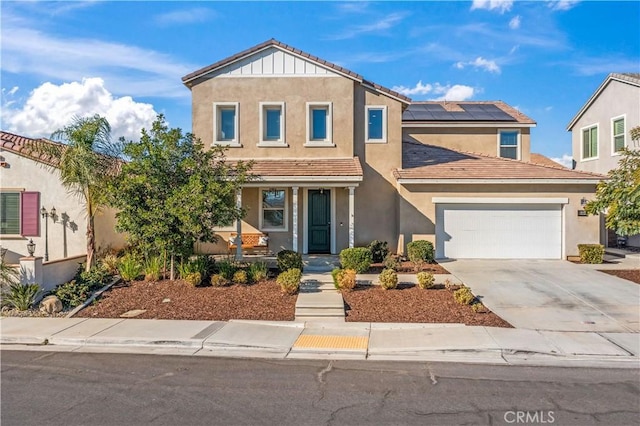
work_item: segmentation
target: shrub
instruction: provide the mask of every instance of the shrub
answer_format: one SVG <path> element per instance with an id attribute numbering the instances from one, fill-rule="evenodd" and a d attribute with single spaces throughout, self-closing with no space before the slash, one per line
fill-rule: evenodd
<path id="1" fill-rule="evenodd" d="M 331 274 L 333 281 L 334 287 L 339 290 L 340 288 L 340 277 L 344 270 L 340 268 L 336 268 L 332 270 Z"/>
<path id="2" fill-rule="evenodd" d="M 283 292 L 291 295 L 297 293 L 299 289 L 302 275 L 301 269 L 293 268 L 280 273 L 277 278 L 277 282 L 280 286 Z"/>
<path id="3" fill-rule="evenodd" d="M 248 275 L 246 271 L 244 270 L 237 270 L 233 275 L 232 280 L 234 283 L 241 284 L 247 284 L 248 282 Z"/>
<path id="4" fill-rule="evenodd" d="M 143 268 L 144 277 L 145 281 L 158 281 L 160 278 L 162 270 L 162 259 L 157 256 L 153 257 L 146 258 L 144 263 Z"/>
<path id="5" fill-rule="evenodd" d="M 425 263 L 433 262 L 434 256 L 434 252 L 433 245 L 430 241 L 422 240 L 416 240 L 418 241 L 413 241 L 407 244 L 407 253 L 409 260 L 413 263 L 415 268 L 418 269 Z"/>
<path id="6" fill-rule="evenodd" d="M 488 311 L 488 309 L 480 302 L 476 302 L 471 305 L 472 310 L 476 313 L 487 313 Z"/>
<path id="7" fill-rule="evenodd" d="M 453 294 L 455 299 L 457 303 L 464 305 L 469 305 L 473 303 L 475 299 L 475 297 L 469 288 L 464 286 L 457 290 Z"/>
<path id="8" fill-rule="evenodd" d="M 108 253 L 102 257 L 99 263 L 109 274 L 114 275 L 118 273 L 118 269 L 119 259 L 117 255 L 113 253 Z"/>
<path id="9" fill-rule="evenodd" d="M 75 307 L 81 304 L 89 297 L 90 293 L 89 286 L 85 283 L 73 280 L 56 287 L 55 294 L 66 307 Z"/>
<path id="10" fill-rule="evenodd" d="M 384 265 L 386 269 L 391 269 L 397 271 L 400 269 L 400 262 L 398 258 L 398 256 L 390 254 L 384 259 Z"/>
<path id="11" fill-rule="evenodd" d="M 458 284 L 454 284 L 449 278 L 445 279 L 444 284 L 445 289 L 449 290 L 450 291 L 454 291 L 464 287 L 464 285 Z"/>
<path id="12" fill-rule="evenodd" d="M 417 275 L 418 286 L 422 289 L 428 289 L 433 287 L 434 285 L 435 279 L 433 275 L 433 274 L 426 272 L 419 272 Z"/>
<path id="13" fill-rule="evenodd" d="M 371 253 L 373 263 L 379 263 L 383 262 L 388 255 L 389 254 L 388 243 L 384 241 L 375 240 L 370 243 L 369 247 L 368 247 Z"/>
<path id="14" fill-rule="evenodd" d="M 98 289 L 108 282 L 111 277 L 111 275 L 106 268 L 101 265 L 97 265 L 87 271 L 81 266 L 82 270 L 75 277 L 76 281 L 80 281 L 86 283 L 89 287 L 90 290 Z"/>
<path id="15" fill-rule="evenodd" d="M 266 279 L 268 275 L 268 267 L 266 262 L 253 262 L 249 267 L 248 274 L 250 280 L 254 282 L 258 282 L 262 281 Z"/>
<path id="16" fill-rule="evenodd" d="M 340 260 L 341 264 L 344 269 L 352 269 L 356 271 L 356 273 L 363 273 L 368 270 L 372 262 L 372 255 L 370 250 L 365 247 L 358 247 L 354 248 L 349 248 L 345 249 L 340 252 Z"/>
<path id="17" fill-rule="evenodd" d="M 292 269 L 298 269 L 301 273 L 303 270 L 303 263 L 301 254 L 291 250 L 283 250 L 277 253 L 277 265 L 278 269 L 282 272 Z"/>
<path id="18" fill-rule="evenodd" d="M 186 275 L 186 276 L 182 277 L 186 282 L 195 287 L 199 285 L 202 281 L 202 274 L 199 272 L 191 272 Z"/>
<path id="19" fill-rule="evenodd" d="M 603 259 L 605 250 L 603 245 L 599 244 L 578 244 L 578 248 L 581 262 L 589 264 L 599 264 L 603 263 Z"/>
<path id="20" fill-rule="evenodd" d="M 396 271 L 389 269 L 384 269 L 379 276 L 379 281 L 381 286 L 383 290 L 394 289 L 397 287 L 398 281 L 398 277 Z"/>
<path id="21" fill-rule="evenodd" d="M 25 311 L 32 307 L 35 302 L 37 297 L 41 290 L 40 285 L 35 283 L 31 284 L 26 284 L 14 283 L 9 286 L 7 290 L 3 291 L 2 296 L 2 306 L 10 306 L 20 311 Z"/>
<path id="22" fill-rule="evenodd" d="M 340 275 L 339 273 L 338 281 L 338 285 L 340 290 L 353 290 L 356 286 L 356 271 L 352 269 L 344 269 Z"/>
<path id="23" fill-rule="evenodd" d="M 221 287 L 225 286 L 229 284 L 229 280 L 225 278 L 222 274 L 213 274 L 211 277 L 210 281 L 212 286 L 215 287 Z"/>
<path id="24" fill-rule="evenodd" d="M 224 261 L 218 262 L 217 267 L 218 273 L 224 277 L 224 278 L 228 280 L 232 280 L 233 276 L 234 275 L 238 268 L 237 267 L 233 262 L 224 260 L 226 261 Z"/>
<path id="25" fill-rule="evenodd" d="M 141 275 L 142 271 L 142 266 L 138 260 L 134 256 L 129 254 L 124 256 L 120 261 L 118 268 L 121 277 L 124 281 L 129 282 L 134 280 Z"/>

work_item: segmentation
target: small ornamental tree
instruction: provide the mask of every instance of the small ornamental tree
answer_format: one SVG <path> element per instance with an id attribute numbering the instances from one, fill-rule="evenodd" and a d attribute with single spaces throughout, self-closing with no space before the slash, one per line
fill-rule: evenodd
<path id="1" fill-rule="evenodd" d="M 124 153 L 130 161 L 122 166 L 122 171 L 110 190 L 112 205 L 118 209 L 116 230 L 127 233 L 131 244 L 144 252 L 160 254 L 171 257 L 171 275 L 173 280 L 174 256 L 186 257 L 192 254 L 195 242 L 216 242 L 215 228 L 229 225 L 244 216 L 245 210 L 236 206 L 236 192 L 252 177 L 249 173 L 251 163 L 237 162 L 232 165 L 225 161 L 223 148 L 215 146 L 205 151 L 203 144 L 190 133 L 183 134 L 181 129 L 169 129 L 163 116 L 159 115 L 149 131 L 143 129 L 140 141 L 122 141 Z"/>
<path id="2" fill-rule="evenodd" d="M 587 203 L 585 210 L 590 214 L 606 213 L 606 227 L 613 230 L 620 235 L 626 236 L 640 233 L 640 151 L 624 148 L 617 168 L 610 171 L 607 180 L 602 181 L 598 184 L 595 199 Z M 635 144 L 640 140 L 640 128 L 637 127 L 629 131 Z"/>

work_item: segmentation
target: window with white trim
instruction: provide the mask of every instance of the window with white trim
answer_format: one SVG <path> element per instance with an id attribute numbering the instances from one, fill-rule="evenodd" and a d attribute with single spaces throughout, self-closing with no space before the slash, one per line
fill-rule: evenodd
<path id="1" fill-rule="evenodd" d="M 260 110 L 260 138 L 259 145 L 266 146 L 286 146 L 285 137 L 285 110 L 283 102 L 262 102 L 259 104 Z"/>
<path id="2" fill-rule="evenodd" d="M 582 160 L 596 158 L 598 157 L 598 125 L 588 127 L 582 129 Z"/>
<path id="3" fill-rule="evenodd" d="M 626 146 L 625 139 L 625 117 L 621 117 L 612 119 L 612 133 L 613 149 L 613 153 L 618 153 Z"/>
<path id="4" fill-rule="evenodd" d="M 382 106 L 366 105 L 365 110 L 366 125 L 365 128 L 365 141 L 368 143 L 387 143 L 387 106 Z"/>
<path id="5" fill-rule="evenodd" d="M 214 127 L 213 131 L 215 144 L 233 146 L 239 146 L 238 127 L 239 103 L 235 102 L 220 102 L 218 103 L 214 103 Z"/>
<path id="6" fill-rule="evenodd" d="M 306 104 L 307 106 L 307 146 L 333 146 L 332 139 L 332 106 L 330 102 L 310 102 Z"/>
<path id="7" fill-rule="evenodd" d="M 520 158 L 520 130 L 500 130 L 498 134 L 499 144 L 499 157 L 505 158 L 516 159 L 516 160 Z"/>
<path id="8" fill-rule="evenodd" d="M 288 217 L 287 190 L 283 188 L 260 189 L 260 207 L 259 226 L 261 231 L 287 231 L 288 225 Z"/>

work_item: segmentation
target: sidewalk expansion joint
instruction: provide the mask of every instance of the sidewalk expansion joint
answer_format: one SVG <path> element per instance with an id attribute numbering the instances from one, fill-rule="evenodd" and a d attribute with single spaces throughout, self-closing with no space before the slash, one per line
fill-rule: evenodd
<path id="1" fill-rule="evenodd" d="M 364 336 L 336 336 L 314 335 L 300 335 L 293 346 L 293 348 L 324 349 L 355 349 L 366 350 L 368 346 L 368 337 Z"/>

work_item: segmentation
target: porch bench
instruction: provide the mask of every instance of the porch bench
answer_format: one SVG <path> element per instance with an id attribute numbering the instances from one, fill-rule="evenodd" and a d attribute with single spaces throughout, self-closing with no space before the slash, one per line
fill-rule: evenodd
<path id="1" fill-rule="evenodd" d="M 268 241 L 269 239 L 268 234 L 262 233 L 242 233 L 241 236 L 242 242 L 241 247 L 243 250 L 248 249 L 256 250 L 257 249 L 264 249 L 265 253 L 268 252 Z M 228 243 L 228 248 L 230 254 L 234 252 L 237 248 L 237 244 L 235 240 L 237 239 L 237 233 L 231 233 Z"/>

